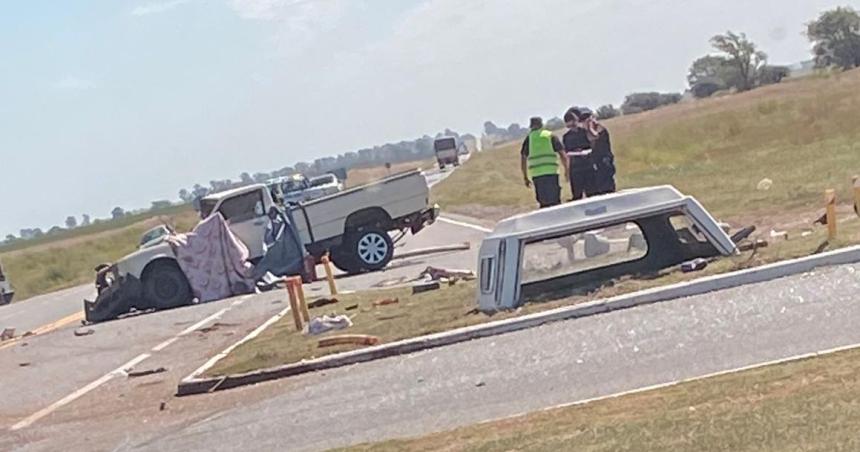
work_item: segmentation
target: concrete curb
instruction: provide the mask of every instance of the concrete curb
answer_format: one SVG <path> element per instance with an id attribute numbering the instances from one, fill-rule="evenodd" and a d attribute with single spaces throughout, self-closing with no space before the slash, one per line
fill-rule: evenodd
<path id="1" fill-rule="evenodd" d="M 807 257 L 709 277 L 590 302 L 507 319 L 399 341 L 247 373 L 209 378 L 195 378 L 191 375 L 183 379 L 178 385 L 177 396 L 200 394 L 273 380 L 301 374 L 374 360 L 516 331 L 535 327 L 549 323 L 585 317 L 680 298 L 698 295 L 714 291 L 767 281 L 810 271 L 818 267 L 849 264 L 860 262 L 860 245 Z"/>

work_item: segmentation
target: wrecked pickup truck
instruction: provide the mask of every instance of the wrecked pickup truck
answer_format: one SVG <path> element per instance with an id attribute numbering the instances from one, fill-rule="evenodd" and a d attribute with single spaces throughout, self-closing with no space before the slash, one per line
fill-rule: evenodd
<path id="1" fill-rule="evenodd" d="M 417 170 L 400 174 L 309 202 L 288 206 L 286 211 L 273 200 L 269 188 L 262 183 L 207 196 L 200 201 L 200 216 L 204 219 L 220 214 L 232 234 L 246 246 L 250 262 L 257 263 L 266 254 L 264 244 L 271 212 L 280 212 L 291 218 L 291 226 L 305 253 L 317 260 L 328 253 L 333 263 L 348 274 L 383 269 L 393 257 L 394 245 L 390 232 L 398 231 L 403 235 L 410 231 L 415 235 L 438 216 L 438 206 L 429 206 L 429 189 L 423 175 Z M 97 268 L 96 286 L 100 297 L 95 302 L 85 301 L 87 320 L 93 322 L 113 318 L 132 309 L 165 309 L 189 304 L 194 300 L 188 280 L 176 260 L 176 254 L 169 239 L 148 245 L 112 264 L 103 264 Z"/>
<path id="2" fill-rule="evenodd" d="M 492 233 L 485 237 L 479 252 L 478 297 L 479 309 L 487 313 L 517 308 L 525 300 L 551 293 L 593 287 L 607 281 L 627 275 L 646 275 L 694 259 L 737 254 L 736 244 L 697 201 L 669 185 L 631 190 L 587 199 L 512 217 L 498 223 Z"/>
<path id="3" fill-rule="evenodd" d="M 7 277 L 1 263 L 0 266 L 0 305 L 10 304 L 13 298 L 15 293 Z"/>

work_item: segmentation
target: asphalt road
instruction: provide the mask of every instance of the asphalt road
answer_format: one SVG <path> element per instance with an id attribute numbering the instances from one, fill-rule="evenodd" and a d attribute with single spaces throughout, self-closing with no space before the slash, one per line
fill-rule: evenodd
<path id="1" fill-rule="evenodd" d="M 238 397 L 249 401 L 154 435 L 131 438 L 122 450 L 315 450 L 373 440 L 422 434 L 523 412 L 829 348 L 860 343 L 860 306 L 855 295 L 860 291 L 860 265 L 825 269 L 789 278 L 587 318 L 548 325 L 542 327 L 409 355 L 372 362 L 225 393 L 225 399 Z"/>

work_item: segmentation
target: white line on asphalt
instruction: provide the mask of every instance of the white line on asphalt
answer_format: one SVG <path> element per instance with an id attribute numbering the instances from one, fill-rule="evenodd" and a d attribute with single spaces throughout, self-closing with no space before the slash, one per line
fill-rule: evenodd
<path id="1" fill-rule="evenodd" d="M 550 411 L 569 407 L 580 406 L 602 401 L 671 387 L 684 384 L 761 368 L 776 365 L 816 358 L 836 353 L 860 348 L 860 342 L 850 345 L 842 346 L 825 350 L 792 356 L 711 373 L 699 376 L 646 386 L 630 390 L 597 397 L 559 404 L 527 412 L 523 412 L 498 418 L 481 421 L 477 424 L 483 424 L 523 417 L 533 413 Z"/>
<path id="2" fill-rule="evenodd" d="M 438 220 L 447 223 L 454 225 L 472 229 L 476 230 L 481 232 L 488 233 L 492 232 L 492 230 L 488 228 L 470 223 L 454 220 L 444 217 L 439 217 Z"/>
<path id="3" fill-rule="evenodd" d="M 127 369 L 132 367 L 150 357 L 149 353 L 145 353 L 138 356 L 114 370 L 85 386 L 68 395 L 62 399 L 15 424 L 9 429 L 13 431 L 25 428 L 56 410 L 72 402 L 100 386 L 107 382 Z"/>
<path id="4" fill-rule="evenodd" d="M 142 362 L 153 355 L 144 352 L 116 369 L 106 374 L 94 381 L 68 395 L 60 400 L 22 420 L 10 427 L 11 431 L 19 430 L 25 428 L 62 407 L 76 400 L 109 381 L 116 376 L 124 373 L 129 369 Z M 251 296 L 246 295 L 233 302 L 229 307 L 222 309 L 189 327 L 184 330 L 173 337 L 153 347 L 152 351 L 155 352 L 162 350 L 180 338 L 191 333 L 206 324 L 219 318 L 233 307 L 240 305 Z"/>
<path id="5" fill-rule="evenodd" d="M 291 310 L 289 306 L 269 319 L 239 341 L 233 344 L 218 354 L 209 359 L 208 361 L 189 375 L 186 379 L 193 379 L 200 375 L 204 372 L 209 369 L 239 346 L 255 338 L 270 326 L 282 318 Z"/>

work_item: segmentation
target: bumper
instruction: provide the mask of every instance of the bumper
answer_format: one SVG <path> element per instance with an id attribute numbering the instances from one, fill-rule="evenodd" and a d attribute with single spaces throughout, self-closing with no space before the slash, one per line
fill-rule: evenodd
<path id="1" fill-rule="evenodd" d="M 129 275 L 122 277 L 115 277 L 111 280 L 108 276 L 112 269 L 103 268 L 97 272 L 96 285 L 99 294 L 95 301 L 84 300 L 84 310 L 85 318 L 88 323 L 96 323 L 114 319 L 130 311 L 132 307 L 139 307 L 142 300 L 142 283 L 136 278 Z"/>

